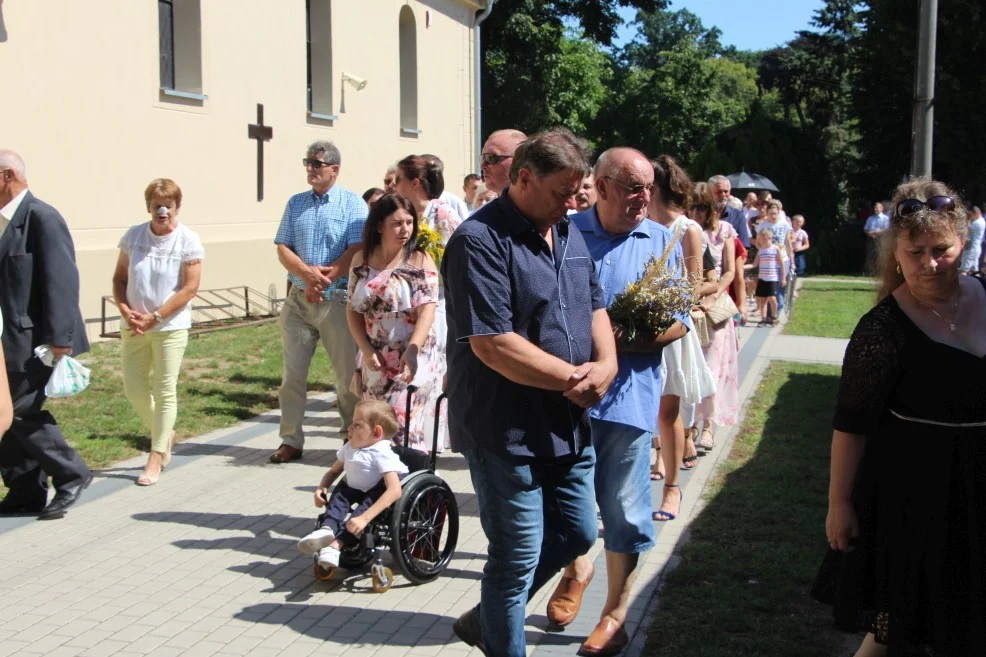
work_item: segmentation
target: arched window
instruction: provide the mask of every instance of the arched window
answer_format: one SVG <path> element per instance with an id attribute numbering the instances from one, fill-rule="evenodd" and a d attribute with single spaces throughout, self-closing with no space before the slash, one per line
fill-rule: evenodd
<path id="1" fill-rule="evenodd" d="M 326 121 L 335 121 L 338 117 L 333 112 L 332 14 L 331 9 L 331 0 L 306 0 L 307 79 L 307 110 L 310 118 Z"/>
<path id="2" fill-rule="evenodd" d="M 166 97 L 191 99 L 200 101 L 207 99 L 203 92 L 202 59 L 202 37 L 200 0 L 158 0 L 159 22 L 160 86 L 162 95 Z"/>
<path id="3" fill-rule="evenodd" d="M 406 137 L 415 137 L 422 132 L 418 128 L 418 91 L 417 76 L 418 72 L 416 34 L 416 23 L 413 11 L 406 5 L 400 10 L 399 23 L 400 119 L 400 135 Z"/>

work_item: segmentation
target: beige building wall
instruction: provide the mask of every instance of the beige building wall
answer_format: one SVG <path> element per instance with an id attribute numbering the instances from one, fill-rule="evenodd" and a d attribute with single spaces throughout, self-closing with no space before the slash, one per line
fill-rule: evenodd
<path id="1" fill-rule="evenodd" d="M 286 274 L 277 261 L 273 240 L 287 197 L 307 188 L 302 160 L 308 143 L 321 139 L 333 140 L 342 152 L 341 186 L 360 194 L 370 186 L 379 186 L 387 165 L 411 153 L 437 153 L 445 162 L 448 189 L 461 194 L 461 178 L 475 167 L 473 21 L 479 3 L 469 0 L 332 0 L 332 95 L 337 121 L 312 120 L 307 116 L 305 0 L 201 0 L 202 102 L 166 98 L 159 89 L 158 2 L 152 0 L 5 0 L 0 4 L 0 59 L 5 99 L 0 105 L 0 146 L 15 149 L 25 158 L 31 191 L 63 212 L 75 239 L 82 284 L 81 306 L 93 339 L 100 333 L 101 296 L 110 294 L 118 241 L 127 227 L 148 220 L 142 193 L 148 182 L 157 177 L 172 177 L 183 189 L 182 221 L 201 234 L 207 253 L 201 288 L 248 286 L 265 294 L 273 288 L 283 297 Z M 417 42 L 418 78 L 418 128 L 423 132 L 415 137 L 400 135 L 399 15 L 405 4 L 414 12 Z M 257 144 L 246 135 L 257 117 L 257 103 L 263 103 L 265 124 L 273 127 L 273 140 L 265 144 L 265 199 L 256 199 Z M 344 114 L 338 114 L 344 71 L 369 82 L 361 92 L 346 84 Z"/>

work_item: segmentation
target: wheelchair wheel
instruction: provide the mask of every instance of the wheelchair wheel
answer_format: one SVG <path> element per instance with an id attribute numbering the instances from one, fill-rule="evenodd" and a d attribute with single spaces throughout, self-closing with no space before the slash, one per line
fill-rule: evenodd
<path id="1" fill-rule="evenodd" d="M 313 567 L 314 576 L 320 581 L 330 581 L 335 571 L 334 567 L 326 568 L 319 565 L 316 558 Z"/>
<path id="2" fill-rule="evenodd" d="M 459 521 L 457 503 L 452 491 L 442 479 L 431 473 L 420 473 L 406 481 L 401 497 L 393 507 L 392 525 L 393 531 L 391 550 L 394 560 L 402 574 L 415 585 L 433 580 L 449 565 L 458 539 Z"/>
<path id="3" fill-rule="evenodd" d="M 382 593 L 388 591 L 392 586 L 394 582 L 394 577 L 391 569 L 383 566 L 374 565 L 372 568 L 372 581 L 373 590 L 378 593 Z"/>

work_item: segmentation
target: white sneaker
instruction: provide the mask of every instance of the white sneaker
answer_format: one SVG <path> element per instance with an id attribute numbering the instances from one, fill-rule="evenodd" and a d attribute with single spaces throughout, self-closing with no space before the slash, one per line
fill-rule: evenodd
<path id="1" fill-rule="evenodd" d="M 322 527 L 312 532 L 298 541 L 298 548 L 303 554 L 312 555 L 331 543 L 336 538 L 333 530 L 327 527 Z"/>
<path id="2" fill-rule="evenodd" d="M 318 565 L 323 568 L 338 567 L 340 556 L 340 552 L 337 548 L 331 547 L 323 547 L 318 554 Z"/>

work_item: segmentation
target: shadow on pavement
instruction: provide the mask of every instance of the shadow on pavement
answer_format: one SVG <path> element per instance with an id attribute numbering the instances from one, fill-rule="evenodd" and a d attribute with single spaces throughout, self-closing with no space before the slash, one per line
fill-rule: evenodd
<path id="1" fill-rule="evenodd" d="M 414 612 L 377 609 L 364 609 L 346 606 L 260 603 L 246 607 L 234 617 L 249 622 L 272 624 L 289 627 L 300 634 L 336 644 L 384 645 L 391 646 L 440 646 L 455 643 L 465 650 L 467 645 L 459 643 L 452 630 L 453 618 L 426 612 Z"/>

